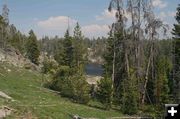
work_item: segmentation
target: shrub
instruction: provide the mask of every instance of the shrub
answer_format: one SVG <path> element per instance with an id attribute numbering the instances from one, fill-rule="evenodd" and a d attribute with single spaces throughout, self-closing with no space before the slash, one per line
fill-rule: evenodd
<path id="1" fill-rule="evenodd" d="M 80 75 L 73 77 L 74 87 L 74 93 L 73 91 L 74 95 L 73 97 L 74 99 L 75 100 L 79 103 L 87 104 L 89 102 L 90 98 L 90 87 L 88 83 L 86 81 L 85 77 Z"/>
<path id="2" fill-rule="evenodd" d="M 24 66 L 25 69 L 31 69 L 31 67 L 32 67 L 30 63 L 26 63 Z"/>
<path id="3" fill-rule="evenodd" d="M 42 69 L 42 73 L 47 74 L 47 73 L 54 74 L 56 69 L 57 69 L 58 65 L 55 61 L 50 61 L 52 60 L 45 59 L 42 64 L 43 65 Z"/>
<path id="4" fill-rule="evenodd" d="M 105 107 L 108 111 L 111 107 L 112 99 L 112 90 L 113 92 L 112 86 L 112 82 L 110 78 L 106 77 L 103 79 L 101 79 L 101 80 L 98 84 L 97 97 L 100 102 L 105 105 Z"/>
<path id="5" fill-rule="evenodd" d="M 49 82 L 47 83 L 49 84 L 47 84 L 49 88 L 56 91 L 60 91 L 61 92 L 63 87 L 65 87 L 62 85 L 67 85 L 67 82 L 64 81 L 68 81 L 68 77 L 70 74 L 70 68 L 67 66 L 60 66 L 57 70 L 53 77 L 53 80 Z"/>
<path id="6" fill-rule="evenodd" d="M 137 100 L 136 100 L 134 91 L 130 91 L 132 92 L 125 93 L 124 96 L 124 103 L 122 107 L 122 110 L 124 114 L 128 114 L 131 115 L 136 114 L 138 110 L 137 105 Z"/>
<path id="7" fill-rule="evenodd" d="M 73 72 L 73 69 L 72 69 L 67 66 L 61 66 L 58 70 L 54 77 L 54 81 L 53 79 L 50 83 L 49 89 L 50 87 L 53 90 L 60 91 L 62 96 L 67 97 L 72 99 L 76 102 L 84 104 L 87 104 L 89 102 L 90 98 L 89 91 L 90 93 L 90 87 L 86 81 L 85 77 L 84 76 L 79 74 L 75 75 L 71 72 Z"/>

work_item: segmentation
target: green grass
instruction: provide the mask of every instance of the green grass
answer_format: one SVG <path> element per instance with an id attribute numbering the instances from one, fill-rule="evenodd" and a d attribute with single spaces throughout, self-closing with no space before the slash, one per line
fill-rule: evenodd
<path id="1" fill-rule="evenodd" d="M 3 105 L 5 100 L 1 98 L 0 99 L 0 106 L 2 106 Z"/>
<path id="2" fill-rule="evenodd" d="M 96 108 L 91 107 L 84 105 L 74 103 L 69 100 L 70 99 L 63 98 L 59 95 L 50 91 L 50 90 L 46 89 L 41 86 L 41 74 L 34 72 L 17 68 L 10 65 L 6 65 L 6 69 L 11 69 L 11 72 L 7 72 L 4 68 L 3 64 L 0 64 L 0 90 L 4 92 L 13 98 L 16 101 L 5 101 L 4 99 L 0 98 L 0 106 L 2 105 L 6 105 L 14 109 L 13 114 L 9 117 L 8 118 L 12 119 L 21 117 L 26 116 L 32 116 L 33 118 L 44 119 L 68 119 L 72 118 L 68 115 L 71 114 L 76 114 L 86 118 L 91 117 L 102 119 L 113 117 L 121 116 L 122 114 L 117 111 L 111 110 L 112 111 L 107 111 Z"/>

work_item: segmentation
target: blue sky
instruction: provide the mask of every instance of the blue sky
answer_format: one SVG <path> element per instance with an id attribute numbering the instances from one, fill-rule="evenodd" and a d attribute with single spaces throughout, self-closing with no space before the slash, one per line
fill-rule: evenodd
<path id="1" fill-rule="evenodd" d="M 9 20 L 10 18 L 10 23 L 15 25 L 21 32 L 27 33 L 31 29 L 33 29 L 39 38 L 46 35 L 53 36 L 57 35 L 62 37 L 64 33 L 67 28 L 68 20 L 69 15 L 71 30 L 72 30 L 74 26 L 77 21 L 79 22 L 82 28 L 83 32 L 85 36 L 90 37 L 107 36 L 107 32 L 109 31 L 108 25 L 110 25 L 114 20 L 113 13 L 108 13 L 107 10 L 110 0 L 0 0 L 0 6 L 2 7 L 3 3 L 7 3 L 9 10 L 10 8 Z M 172 28 L 172 24 L 175 23 L 174 17 L 177 5 L 179 0 L 152 0 L 155 7 L 155 14 L 165 22 L 169 24 L 170 28 Z"/>

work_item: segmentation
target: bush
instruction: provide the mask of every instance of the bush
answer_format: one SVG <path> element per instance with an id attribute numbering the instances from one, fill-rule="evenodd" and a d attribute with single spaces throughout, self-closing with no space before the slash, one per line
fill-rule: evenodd
<path id="1" fill-rule="evenodd" d="M 52 60 L 45 59 L 42 64 L 43 65 L 42 69 L 42 73 L 46 74 L 51 73 L 49 74 L 54 74 L 56 69 L 57 69 L 58 65 L 55 61 L 50 61 Z"/>
<path id="2" fill-rule="evenodd" d="M 135 97 L 135 93 L 132 91 L 130 92 L 129 92 L 125 94 L 124 95 L 124 103 L 122 107 L 123 107 L 122 110 L 124 114 L 128 114 L 131 115 L 136 114 L 138 110 L 137 105 L 137 101 Z"/>
<path id="3" fill-rule="evenodd" d="M 57 70 L 57 71 L 54 76 L 55 80 L 56 79 L 64 77 L 68 77 L 72 75 L 71 71 L 72 73 L 72 69 L 68 66 L 60 66 Z"/>
<path id="4" fill-rule="evenodd" d="M 38 70 L 37 66 L 35 64 L 27 63 L 25 65 L 24 63 L 24 68 L 28 70 Z"/>
<path id="5" fill-rule="evenodd" d="M 112 86 L 112 82 L 110 78 L 106 77 L 103 79 L 101 79 L 101 80 L 98 84 L 97 97 L 100 102 L 105 105 L 105 107 L 108 111 L 111 107 L 112 99 L 112 90 L 113 92 Z"/>
<path id="6" fill-rule="evenodd" d="M 61 66 L 54 77 L 54 81 L 53 79 L 50 83 L 49 89 L 50 87 L 53 90 L 60 91 L 62 96 L 67 97 L 72 99 L 76 102 L 84 104 L 87 104 L 89 102 L 90 98 L 89 91 L 90 93 L 90 87 L 86 81 L 85 77 L 81 75 L 76 75 L 72 74 L 73 69 L 70 68 L 66 66 Z"/>
<path id="7" fill-rule="evenodd" d="M 78 76 L 73 77 L 74 87 L 74 93 L 73 91 L 74 95 L 73 98 L 79 103 L 87 104 L 89 102 L 90 98 L 90 87 L 88 83 L 86 81 L 85 77 L 80 75 Z"/>
<path id="8" fill-rule="evenodd" d="M 24 66 L 24 68 L 29 70 L 30 68 L 31 70 L 31 66 L 32 67 L 30 63 L 26 63 Z"/>
<path id="9" fill-rule="evenodd" d="M 58 91 L 60 91 L 61 92 L 63 87 L 65 86 L 66 88 L 66 85 L 69 85 L 67 84 L 69 80 L 68 79 L 69 74 L 70 76 L 70 72 L 71 72 L 69 67 L 67 66 L 60 66 L 57 71 L 53 77 L 54 77 L 52 81 L 48 82 L 49 83 L 48 87 L 53 90 Z"/>

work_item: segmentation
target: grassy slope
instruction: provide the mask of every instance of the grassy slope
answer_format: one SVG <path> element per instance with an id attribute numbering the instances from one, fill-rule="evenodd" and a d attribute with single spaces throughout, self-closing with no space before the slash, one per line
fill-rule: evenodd
<path id="1" fill-rule="evenodd" d="M 0 98 L 0 106 L 3 105 L 7 105 L 12 108 L 15 109 L 14 114 L 10 117 L 8 118 L 21 118 L 17 116 L 21 116 L 28 115 L 42 119 L 66 119 L 70 118 L 69 114 L 77 114 L 83 117 L 94 117 L 102 119 L 109 117 L 113 117 L 122 116 L 119 112 L 111 110 L 111 111 L 100 110 L 100 109 L 90 107 L 83 105 L 73 103 L 67 99 L 63 98 L 56 94 L 48 90 L 41 87 L 41 75 L 36 72 L 29 71 L 27 70 L 23 70 L 10 66 L 5 65 L 8 67 L 13 71 L 9 72 L 8 72 L 3 68 L 3 64 L 0 64 L 0 90 L 4 92 L 13 98 L 16 101 L 5 101 L 4 99 Z M 4 76 L 1 75 L 3 74 Z"/>

